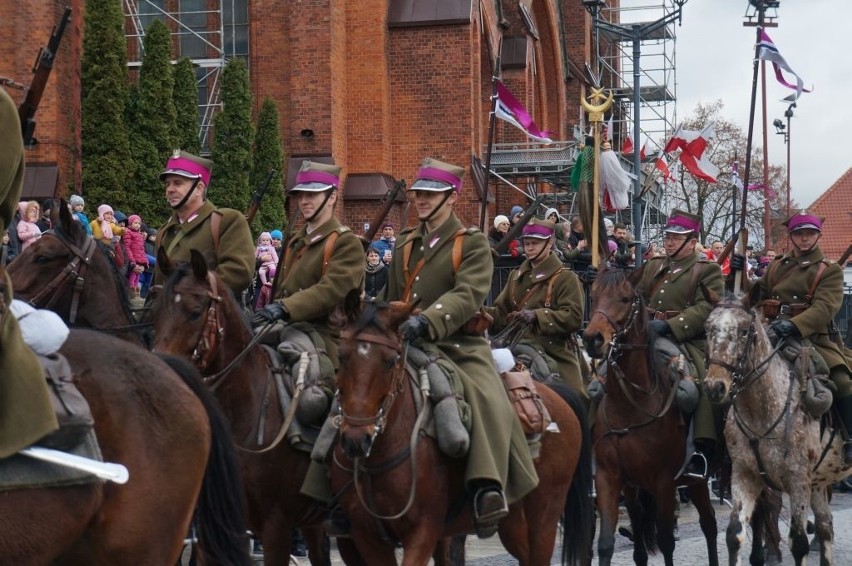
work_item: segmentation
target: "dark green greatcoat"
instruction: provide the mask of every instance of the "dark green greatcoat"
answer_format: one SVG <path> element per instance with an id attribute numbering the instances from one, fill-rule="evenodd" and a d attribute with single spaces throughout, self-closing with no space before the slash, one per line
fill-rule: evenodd
<path id="1" fill-rule="evenodd" d="M 564 267 L 557 256 L 553 253 L 536 268 L 528 259 L 509 275 L 508 282 L 488 312 L 494 317 L 494 330 L 498 331 L 507 325 L 509 313 L 527 309 L 534 310 L 537 322 L 524 333 L 523 339 L 532 341 L 545 353 L 556 361 L 562 380 L 583 396 L 588 397 L 581 373 L 574 335 L 582 326 L 584 302 L 583 289 L 575 273 Z M 549 287 L 550 289 L 550 303 L 545 305 Z M 572 340 L 572 348 L 565 347 Z"/>
<path id="2" fill-rule="evenodd" d="M 684 347 L 697 374 L 696 378 L 699 382 L 703 380 L 706 370 L 704 365 L 705 337 L 704 326 L 713 306 L 706 301 L 700 289 L 702 285 L 721 296 L 724 292 L 724 281 L 720 266 L 716 263 L 701 259 L 694 253 L 685 258 L 674 261 L 665 256 L 652 258 L 646 264 L 637 288 L 649 308 L 658 311 L 678 311 L 677 315 L 668 319 L 674 341 Z M 695 438 L 718 440 L 713 414 L 719 410 L 713 408 L 699 386 L 700 399 L 694 415 L 695 421 Z M 699 269 L 697 277 L 693 274 Z"/>
<path id="3" fill-rule="evenodd" d="M 792 253 L 776 257 L 757 284 L 760 288 L 761 299 L 777 299 L 784 305 L 805 304 L 805 297 L 811 288 L 821 265 L 825 266 L 814 291 L 810 306 L 803 312 L 790 319 L 805 339 L 809 340 L 826 362 L 831 371 L 830 375 L 838 388 L 838 399 L 852 395 L 852 384 L 849 365 L 839 344 L 831 339 L 828 332 L 828 325 L 841 309 L 843 298 L 843 271 L 838 264 L 828 261 L 819 247 L 815 246 L 803 255 L 795 249 Z"/>
<path id="4" fill-rule="evenodd" d="M 328 317 L 350 291 L 363 288 L 364 270 L 364 255 L 361 241 L 349 229 L 342 226 L 337 219 L 333 218 L 309 234 L 304 226 L 288 241 L 286 248 L 281 253 L 285 254 L 285 262 L 278 277 L 278 284 L 273 294 L 274 300 L 283 304 L 289 313 L 291 322 L 309 322 L 322 337 L 326 345 L 326 350 L 336 370 L 338 363 L 339 330 L 330 328 Z M 333 232 L 338 234 L 327 266 L 323 267 L 326 243 Z"/>
<path id="5" fill-rule="evenodd" d="M 471 438 L 465 481 L 488 480 L 502 484 L 509 503 L 518 500 L 536 487 L 538 479 L 520 423 L 515 415 L 494 365 L 489 345 L 484 337 L 465 334 L 459 330 L 481 307 L 490 288 L 493 269 L 491 252 L 485 235 L 474 229 L 465 230 L 459 237 L 463 238 L 462 260 L 456 272 L 451 259 L 455 236 L 463 226 L 454 214 L 433 233 L 424 234 L 422 227 L 405 229 L 397 239 L 386 287 L 380 298 L 387 301 L 402 300 L 405 287 L 403 259 L 406 243 L 413 242 L 408 268 L 413 271 L 418 261 L 425 256 L 425 264 L 411 287 L 411 302 L 416 303 L 429 323 L 429 338 L 457 368 L 472 415 Z"/>
<path id="6" fill-rule="evenodd" d="M 2 285 L 5 291 L 0 299 L 0 458 L 5 458 L 30 445 L 40 438 L 58 428 L 56 417 L 50 400 L 43 372 L 35 355 L 23 341 L 17 321 L 7 308 L 12 296 L 11 282 L 1 265 L 2 275 Z M 24 171 L 24 151 L 17 108 L 4 89 L 0 88 L 0 234 L 4 233 L 15 212 L 22 190 Z"/>
<path id="7" fill-rule="evenodd" d="M 238 299 L 253 279 L 255 266 L 255 247 L 247 221 L 241 212 L 227 208 L 218 208 L 206 200 L 191 220 L 181 223 L 175 213 L 157 233 L 157 247 L 164 249 L 172 262 L 189 262 L 191 258 L 191 250 L 196 249 L 215 261 L 217 273 Z M 214 237 L 211 217 L 215 212 L 220 215 L 218 250 L 214 244 Z M 160 268 L 155 266 L 154 284 L 163 284 L 165 278 Z"/>

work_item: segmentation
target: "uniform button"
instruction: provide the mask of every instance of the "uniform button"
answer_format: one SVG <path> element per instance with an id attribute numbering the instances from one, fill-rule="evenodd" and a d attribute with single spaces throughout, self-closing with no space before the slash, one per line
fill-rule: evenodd
<path id="1" fill-rule="evenodd" d="M 797 299 L 799 298 L 795 295 L 794 294 L 793 299 Z"/>
<path id="2" fill-rule="evenodd" d="M 665 289 L 661 289 L 660 292 L 661 294 L 665 292 Z"/>
<path id="3" fill-rule="evenodd" d="M 441 310 L 443 307 L 443 305 L 439 303 L 440 304 L 436 304 L 435 308 L 438 310 Z"/>
<path id="4" fill-rule="evenodd" d="M 415 281 L 419 281 L 420 279 L 419 275 L 415 277 Z"/>
<path id="5" fill-rule="evenodd" d="M 666 279 L 665 281 L 664 279 L 664 284 L 670 283 L 668 282 L 670 281 Z"/>
<path id="6" fill-rule="evenodd" d="M 444 316 L 445 320 L 449 321 L 451 318 L 450 314 L 447 314 Z"/>
<path id="7" fill-rule="evenodd" d="M 455 348 L 460 348 L 460 344 L 456 343 L 454 345 Z"/>
<path id="8" fill-rule="evenodd" d="M 679 320 L 680 321 L 684 321 L 684 318 L 683 317 L 679 317 L 678 321 Z"/>
<path id="9" fill-rule="evenodd" d="M 688 329 L 689 327 L 688 325 L 684 325 L 684 329 Z"/>
<path id="10" fill-rule="evenodd" d="M 550 321 L 549 326 L 553 326 L 553 323 L 551 322 Z"/>
<path id="11" fill-rule="evenodd" d="M 420 250 L 421 252 L 424 251 L 424 247 L 422 246 L 420 246 Z"/>
<path id="12" fill-rule="evenodd" d="M 413 293 L 413 298 L 417 298 L 418 294 L 417 293 Z"/>
<path id="13" fill-rule="evenodd" d="M 662 304 L 662 301 L 660 300 L 658 300 L 658 304 Z"/>

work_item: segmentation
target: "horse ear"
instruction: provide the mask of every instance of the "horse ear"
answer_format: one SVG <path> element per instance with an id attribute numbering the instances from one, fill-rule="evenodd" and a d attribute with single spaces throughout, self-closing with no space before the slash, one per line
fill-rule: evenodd
<path id="1" fill-rule="evenodd" d="M 634 287 L 638 285 L 640 281 L 648 263 L 646 262 L 638 269 L 633 269 L 629 274 L 627 278 L 629 283 Z"/>
<path id="2" fill-rule="evenodd" d="M 719 301 L 720 297 L 717 293 L 710 289 L 709 290 L 704 283 L 700 283 L 700 288 L 703 296 L 708 303 L 715 307 Z"/>
<path id="3" fill-rule="evenodd" d="M 203 254 L 195 249 L 191 249 L 191 258 L 190 263 L 195 277 L 200 280 L 206 280 L 209 269 L 207 262 Z"/>
<path id="4" fill-rule="evenodd" d="M 174 269 L 174 265 L 168 256 L 164 248 L 161 246 L 157 251 L 156 264 L 162 273 L 167 277 L 171 274 Z"/>
<path id="5" fill-rule="evenodd" d="M 415 309 L 414 305 L 401 301 L 392 301 L 389 305 L 388 323 L 391 329 L 395 330 L 410 316 L 416 312 L 419 312 L 419 309 Z"/>
<path id="6" fill-rule="evenodd" d="M 72 218 L 70 210 L 67 201 L 63 198 L 58 201 L 58 205 L 51 210 L 50 216 L 51 224 L 61 226 L 66 233 L 71 233 L 73 226 L 76 222 Z"/>
<path id="7" fill-rule="evenodd" d="M 353 289 L 345 296 L 343 302 L 335 308 L 329 316 L 329 325 L 335 328 L 342 328 L 347 324 L 351 324 L 358 320 L 361 312 L 361 293 L 358 289 Z"/>

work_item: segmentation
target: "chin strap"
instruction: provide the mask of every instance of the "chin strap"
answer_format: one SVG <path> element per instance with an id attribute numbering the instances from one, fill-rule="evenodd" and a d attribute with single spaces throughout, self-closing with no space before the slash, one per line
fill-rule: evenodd
<path id="1" fill-rule="evenodd" d="M 692 239 L 694 233 L 690 231 L 690 236 L 686 238 L 679 248 L 672 254 L 669 255 L 669 259 L 677 257 L 682 250 L 689 241 L 691 239 Z"/>
<path id="2" fill-rule="evenodd" d="M 545 245 L 535 257 L 529 258 L 527 259 L 530 259 L 531 263 L 535 263 L 542 255 L 547 248 L 547 244 L 545 244 Z M 549 240 L 552 241 L 552 238 Z"/>
<path id="3" fill-rule="evenodd" d="M 802 250 L 799 246 L 797 246 L 790 236 L 792 235 L 788 233 L 788 238 L 795 249 L 801 254 L 807 253 L 811 251 L 819 242 L 822 236 L 822 232 L 819 232 L 816 240 L 812 246 L 806 250 Z"/>
<path id="4" fill-rule="evenodd" d="M 191 195 L 197 186 L 201 179 L 195 179 L 191 187 L 186 193 L 179 203 L 176 205 L 172 206 L 172 210 L 178 210 L 185 205 Z"/>
<path id="5" fill-rule="evenodd" d="M 430 220 L 444 204 L 448 200 L 452 193 L 452 188 L 449 189 L 445 191 L 445 195 L 441 202 L 437 205 L 429 215 L 424 219 L 419 219 L 422 225 Z"/>
<path id="6" fill-rule="evenodd" d="M 315 212 L 309 217 L 305 218 L 305 221 L 308 223 L 312 222 L 316 217 L 324 208 L 331 196 L 334 190 L 337 190 L 333 187 L 326 191 L 326 195 L 324 199 Z"/>

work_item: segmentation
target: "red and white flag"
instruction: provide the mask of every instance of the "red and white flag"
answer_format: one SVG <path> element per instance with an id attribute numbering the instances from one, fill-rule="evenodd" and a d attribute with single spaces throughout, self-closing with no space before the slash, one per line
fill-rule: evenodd
<path id="1" fill-rule="evenodd" d="M 715 126 L 713 122 L 700 131 L 685 130 L 679 127 L 663 149 L 663 153 L 668 153 L 680 149 L 680 160 L 688 171 L 697 178 L 712 183 L 716 183 L 719 172 L 719 168 L 709 161 L 709 157 L 706 153 L 709 142 L 715 135 Z"/>
<path id="2" fill-rule="evenodd" d="M 671 178 L 671 172 L 667 161 L 665 156 L 665 152 L 661 150 L 659 154 L 655 163 L 655 168 L 661 172 L 664 180 L 667 180 Z"/>
<path id="3" fill-rule="evenodd" d="M 625 139 L 622 146 L 622 151 L 621 149 L 623 155 L 632 155 L 634 150 L 634 146 L 633 142 L 632 137 L 628 135 Z"/>
<path id="4" fill-rule="evenodd" d="M 648 140 L 646 139 L 642 146 L 640 150 L 640 161 L 644 161 L 646 158 L 646 151 Z"/>
<path id="5" fill-rule="evenodd" d="M 496 83 L 497 97 L 495 112 L 496 117 L 501 119 L 510 123 L 522 131 L 530 138 L 536 141 L 546 144 L 552 143 L 546 132 L 540 130 L 524 107 L 505 86 L 499 79 Z"/>

